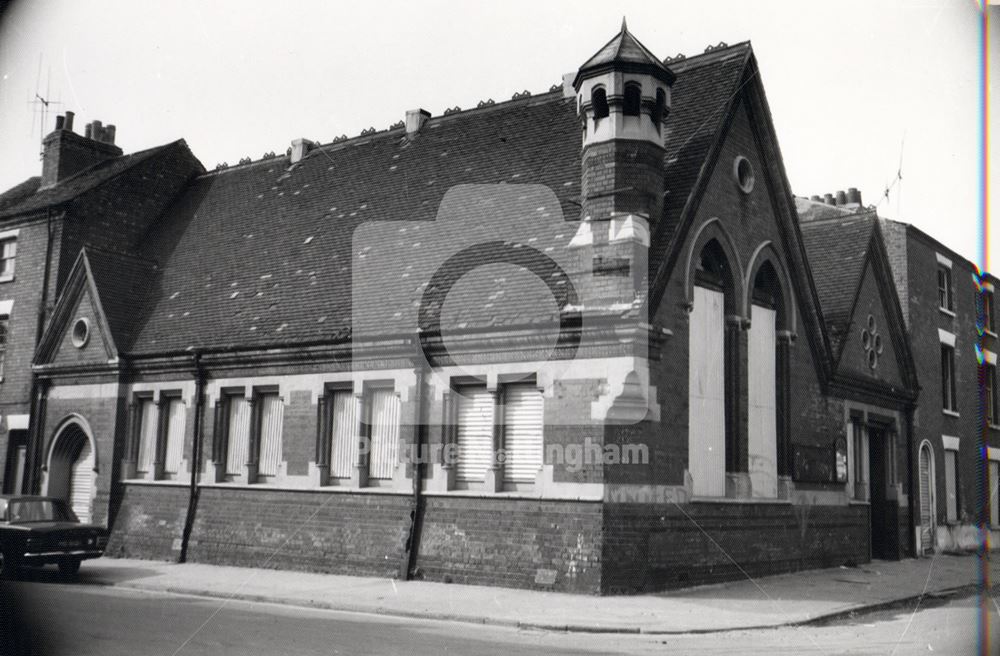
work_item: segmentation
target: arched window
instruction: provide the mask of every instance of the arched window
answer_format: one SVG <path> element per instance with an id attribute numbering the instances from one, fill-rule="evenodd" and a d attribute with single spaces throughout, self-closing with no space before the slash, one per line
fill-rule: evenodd
<path id="1" fill-rule="evenodd" d="M 688 468 L 693 479 L 693 495 L 720 497 L 726 494 L 726 473 L 730 466 L 733 449 L 729 442 L 727 393 L 729 370 L 725 314 L 727 294 L 732 294 L 730 268 L 721 245 L 713 239 L 702 248 L 695 266 L 695 280 L 689 326 L 689 381 Z"/>
<path id="2" fill-rule="evenodd" d="M 591 96 L 591 102 L 593 114 L 593 118 L 597 120 L 608 117 L 609 113 L 609 109 L 607 99 L 606 92 L 603 87 L 597 86 L 592 89 Z"/>
<path id="3" fill-rule="evenodd" d="M 641 86 L 636 83 L 626 83 L 625 87 L 623 112 L 625 116 L 639 116 L 640 112 L 641 96 Z"/>
<path id="4" fill-rule="evenodd" d="M 779 444 L 779 426 L 783 429 L 784 421 L 779 419 L 779 399 L 783 403 L 788 394 L 782 384 L 787 378 L 785 362 L 779 353 L 778 328 L 783 322 L 782 294 L 779 279 L 772 264 L 766 260 L 757 271 L 752 287 L 751 319 L 748 337 L 747 377 L 748 383 L 748 466 L 752 497 L 776 498 L 778 493 L 777 485 Z"/>
<path id="5" fill-rule="evenodd" d="M 663 89 L 657 89 L 656 93 L 654 109 L 651 115 L 651 119 L 657 131 L 659 132 L 663 121 L 665 117 L 666 105 L 666 95 Z"/>

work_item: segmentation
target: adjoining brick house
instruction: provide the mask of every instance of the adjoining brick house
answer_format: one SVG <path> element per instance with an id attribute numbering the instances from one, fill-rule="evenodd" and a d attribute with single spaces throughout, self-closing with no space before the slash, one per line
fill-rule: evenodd
<path id="1" fill-rule="evenodd" d="M 881 231 L 856 232 L 867 248 L 850 253 L 853 267 L 815 255 L 797 217 L 754 55 L 748 43 L 710 48 L 701 56 L 660 61 L 624 28 L 560 87 L 437 117 L 416 109 L 395 127 L 321 145 L 297 139 L 287 154 L 205 172 L 180 142 L 146 153 L 176 153 L 169 184 L 141 174 L 109 176 L 129 189 L 88 206 L 87 193 L 58 182 L 82 209 L 59 225 L 105 227 L 61 244 L 59 274 L 40 339 L 9 344 L 34 353 L 25 488 L 66 495 L 83 514 L 112 528 L 110 554 L 604 593 L 660 589 L 739 576 L 914 554 L 912 451 L 917 372 Z M 0 206 L 40 202 L 30 187 L 0 196 Z M 113 157 L 77 175 L 85 177 L 118 167 L 138 155 Z M 115 230 L 117 212 L 142 228 Z M 832 279 L 855 293 L 839 295 Z"/>

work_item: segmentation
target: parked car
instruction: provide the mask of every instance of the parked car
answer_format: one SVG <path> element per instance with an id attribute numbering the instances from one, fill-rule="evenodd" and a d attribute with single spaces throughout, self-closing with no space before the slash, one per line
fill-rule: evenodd
<path id="1" fill-rule="evenodd" d="M 103 527 L 81 523 L 64 499 L 36 496 L 8 496 L 0 496 L 0 575 L 11 578 L 21 566 L 37 566 L 53 563 L 58 564 L 61 575 L 77 574 L 82 560 L 101 557 L 107 544 L 107 532 Z"/>

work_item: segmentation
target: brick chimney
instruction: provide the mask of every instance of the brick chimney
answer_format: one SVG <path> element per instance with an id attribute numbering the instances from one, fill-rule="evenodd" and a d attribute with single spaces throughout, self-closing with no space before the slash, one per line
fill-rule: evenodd
<path id="1" fill-rule="evenodd" d="M 123 155 L 122 149 L 115 145 L 115 125 L 103 126 L 99 120 L 86 125 L 86 136 L 81 136 L 73 132 L 73 112 L 66 112 L 65 116 L 57 116 L 56 121 L 56 129 L 43 139 L 42 188 L 50 187 L 75 174 L 100 162 Z"/>

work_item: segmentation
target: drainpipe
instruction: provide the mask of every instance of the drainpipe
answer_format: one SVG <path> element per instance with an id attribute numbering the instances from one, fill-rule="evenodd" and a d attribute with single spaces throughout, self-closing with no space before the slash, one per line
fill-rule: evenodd
<path id="1" fill-rule="evenodd" d="M 914 404 L 908 403 L 906 407 L 906 425 L 908 436 L 909 446 L 907 450 L 908 458 L 908 501 L 910 516 L 909 530 L 912 541 L 912 547 L 911 552 L 914 557 L 919 557 L 917 546 L 917 540 L 916 527 L 919 520 L 918 509 L 916 502 L 917 492 L 914 487 L 914 446 L 919 447 L 919 442 L 914 434 Z"/>
<path id="2" fill-rule="evenodd" d="M 411 468 L 412 486 L 412 492 L 408 532 L 405 544 L 405 553 L 400 565 L 399 577 L 403 580 L 410 580 L 415 563 L 419 539 L 420 519 L 420 509 L 423 474 L 423 463 L 424 455 L 422 450 L 426 429 L 426 408 L 425 399 L 426 367 L 421 355 L 416 371 L 416 389 L 415 393 L 416 413 L 414 461 Z"/>
<path id="3" fill-rule="evenodd" d="M 187 559 L 187 552 L 197 508 L 200 488 L 198 484 L 203 448 L 203 429 L 205 373 L 202 365 L 200 352 L 195 352 L 193 356 L 195 384 L 195 421 L 193 437 L 191 474 L 189 490 L 189 501 L 183 530 L 179 562 L 184 563 Z"/>

